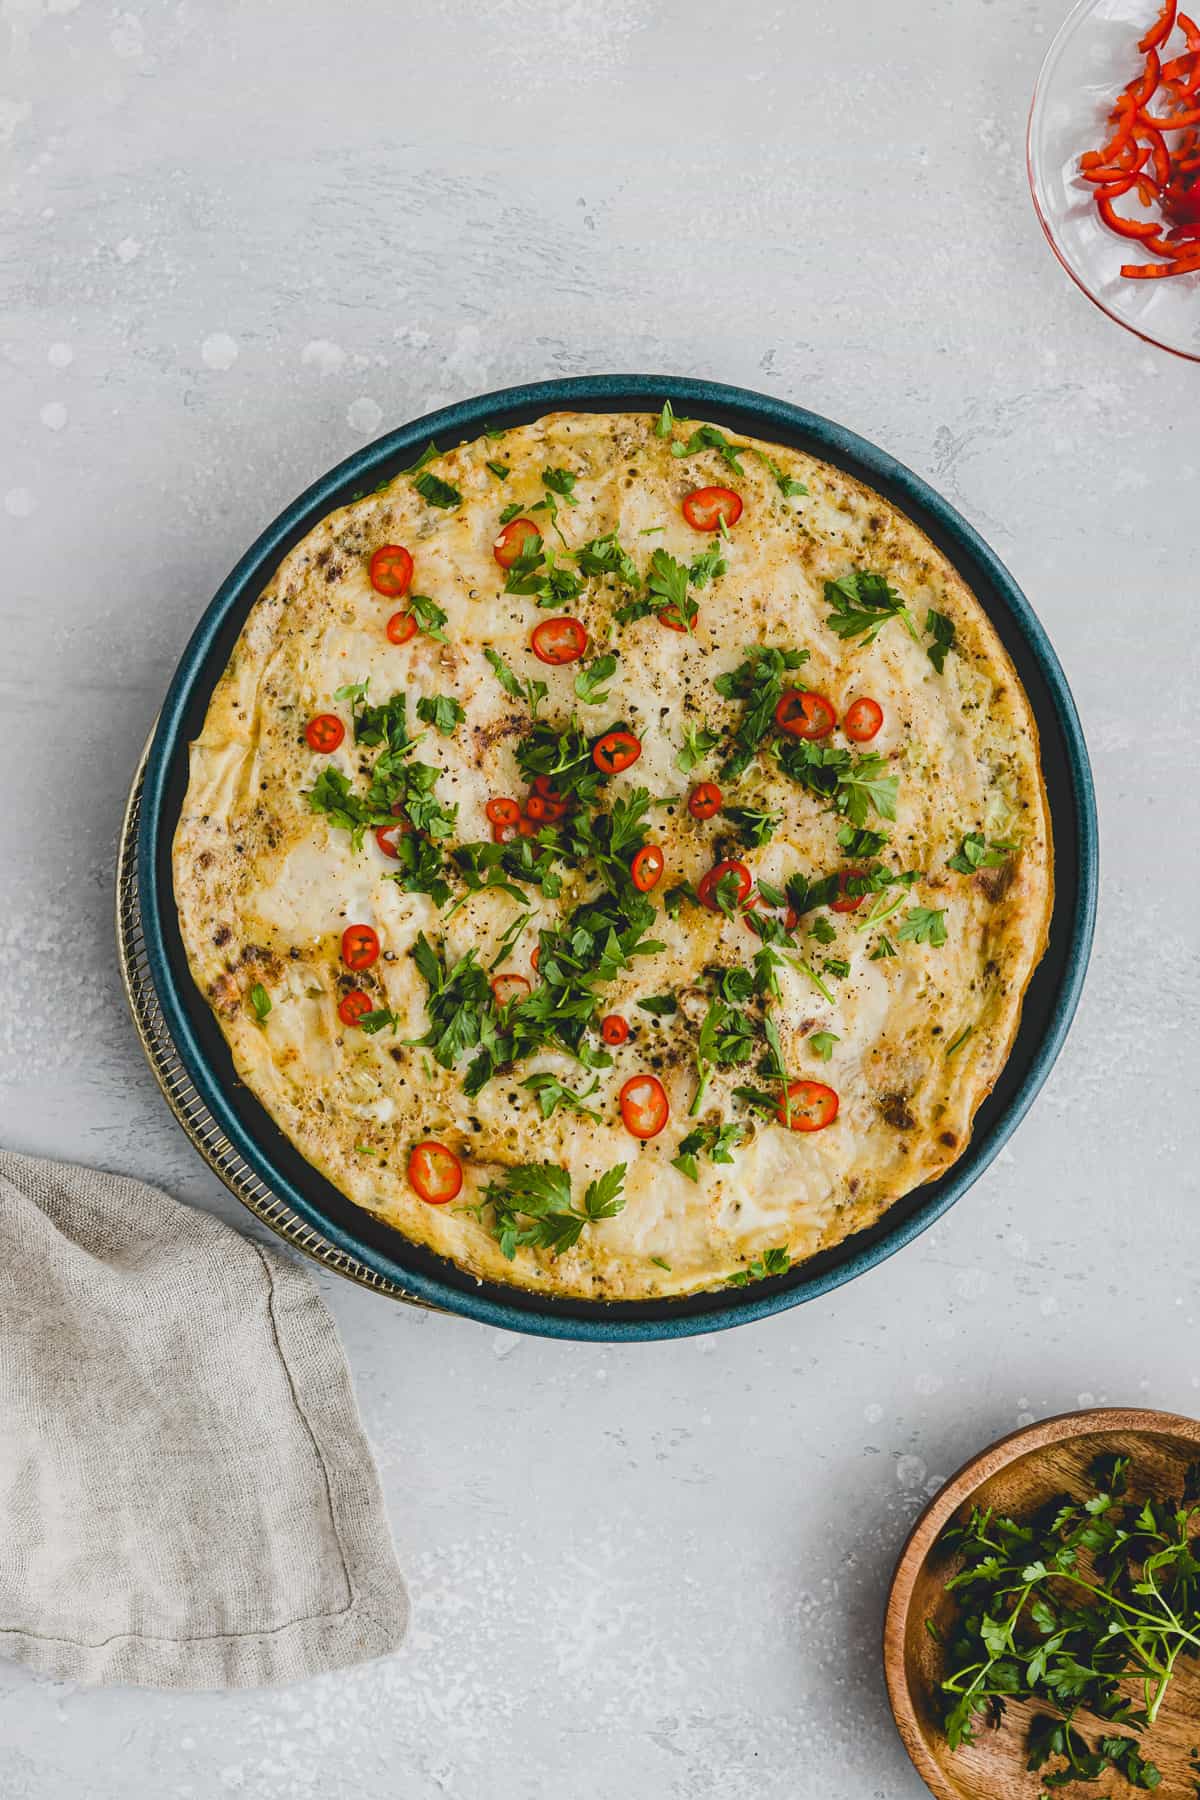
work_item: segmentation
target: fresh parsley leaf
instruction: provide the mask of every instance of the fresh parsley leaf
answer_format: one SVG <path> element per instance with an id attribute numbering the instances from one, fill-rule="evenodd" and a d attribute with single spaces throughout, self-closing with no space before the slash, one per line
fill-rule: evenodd
<path id="1" fill-rule="evenodd" d="M 518 678 L 500 654 L 491 647 L 486 647 L 483 653 L 496 674 L 502 688 L 511 698 L 522 700 L 529 706 L 532 716 L 536 720 L 538 708 L 549 692 L 547 683 L 540 680 Z"/>
<path id="2" fill-rule="evenodd" d="M 591 1086 L 581 1092 L 573 1089 L 548 1072 L 539 1072 L 521 1082 L 522 1087 L 535 1095 L 543 1118 L 550 1119 L 558 1108 L 599 1121 L 601 1115 L 586 1105 L 586 1101 L 598 1088 L 598 1078 L 593 1079 Z"/>
<path id="3" fill-rule="evenodd" d="M 922 907 L 913 907 L 908 910 L 897 931 L 897 936 L 901 942 L 913 942 L 940 947 L 946 943 L 948 934 L 945 922 L 945 909 L 933 909 Z"/>
<path id="4" fill-rule="evenodd" d="M 639 999 L 636 1003 L 640 1009 L 656 1017 L 665 1017 L 674 1016 L 678 1010 L 678 1003 L 673 995 L 658 995 Z"/>
<path id="5" fill-rule="evenodd" d="M 613 576 L 633 588 L 640 587 L 641 578 L 631 556 L 621 546 L 617 534 L 613 532 L 593 539 L 584 544 L 576 554 L 577 565 L 583 574 L 594 577 Z"/>
<path id="6" fill-rule="evenodd" d="M 838 580 L 825 582 L 825 599 L 832 609 L 826 621 L 843 641 L 861 636 L 870 645 L 889 618 L 900 618 L 916 641 L 918 635 L 909 610 L 899 593 L 891 587 L 884 576 L 872 571 L 854 571 Z"/>
<path id="7" fill-rule="evenodd" d="M 572 506 L 579 504 L 573 492 L 579 476 L 565 468 L 558 467 L 544 469 L 541 476 L 544 487 L 554 494 L 565 499 Z"/>
<path id="8" fill-rule="evenodd" d="M 814 1052 L 820 1059 L 827 1062 L 831 1060 L 834 1046 L 840 1039 L 838 1035 L 828 1031 L 819 1031 L 811 1034 L 808 1041 Z"/>
<path id="9" fill-rule="evenodd" d="M 684 742 L 675 759 L 675 766 L 684 774 L 690 773 L 695 767 L 720 741 L 718 735 L 704 727 L 698 728 L 684 727 Z"/>
<path id="10" fill-rule="evenodd" d="M 375 1034 L 389 1027 L 394 1034 L 398 1029 L 400 1021 L 399 1015 L 385 1007 L 368 1012 L 361 1016 L 357 1022 L 360 1028 L 370 1035 Z"/>
<path id="11" fill-rule="evenodd" d="M 955 646 L 956 630 L 954 622 L 945 615 L 933 609 L 928 609 L 924 628 L 933 637 L 933 643 L 926 649 L 929 659 L 939 674 L 943 673 L 947 654 Z"/>
<path id="12" fill-rule="evenodd" d="M 617 1215 L 625 1206 L 622 1192 L 626 1166 L 621 1163 L 587 1186 L 581 1210 L 573 1209 L 568 1171 L 550 1163 L 521 1165 L 506 1172 L 502 1180 L 489 1183 L 484 1190 L 484 1207 L 491 1209 L 491 1226 L 502 1253 L 511 1261 L 520 1246 L 545 1249 L 555 1256 L 574 1246 L 587 1224 Z"/>
<path id="13" fill-rule="evenodd" d="M 432 439 L 411 466 L 396 471 L 389 481 L 408 475 L 414 475 L 426 467 L 428 463 L 438 458 L 443 453 Z"/>
<path id="14" fill-rule="evenodd" d="M 510 467 L 498 461 L 488 460 L 485 465 L 492 474 L 501 482 L 507 479 L 510 472 Z"/>
<path id="15" fill-rule="evenodd" d="M 454 509 L 462 504 L 462 494 L 456 487 L 427 470 L 416 476 L 412 484 L 414 488 L 429 505 L 444 509 Z"/>
<path id="16" fill-rule="evenodd" d="M 946 1059 L 951 1058 L 965 1043 L 973 1033 L 975 1028 L 973 1023 L 966 1025 L 947 1046 L 944 1053 Z"/>
<path id="17" fill-rule="evenodd" d="M 365 701 L 369 686 L 369 677 L 358 683 L 347 684 L 334 691 L 334 700 L 349 701 L 353 706 Z"/>
<path id="18" fill-rule="evenodd" d="M 608 653 L 594 660 L 574 677 L 574 691 L 578 699 L 585 704 L 596 705 L 604 704 L 609 698 L 607 684 L 616 672 L 617 662 L 616 654 Z"/>
<path id="19" fill-rule="evenodd" d="M 407 602 L 407 608 L 415 618 L 418 628 L 430 637 L 443 643 L 447 641 L 442 628 L 447 624 L 448 614 L 429 597 L 419 594 L 409 594 Z"/>
<path id="20" fill-rule="evenodd" d="M 690 633 L 693 629 L 698 613 L 697 603 L 688 594 L 689 569 L 661 547 L 657 547 L 652 554 L 647 582 L 648 595 L 655 603 L 655 610 L 665 613 L 676 623 Z"/>
<path id="21" fill-rule="evenodd" d="M 808 660 L 808 651 L 764 646 L 751 646 L 746 649 L 744 661 L 733 670 L 715 677 L 713 684 L 719 694 L 727 700 L 740 700 L 745 704 L 742 716 L 733 732 L 729 751 L 722 766 L 722 773 L 729 779 L 735 779 L 747 769 L 774 723 L 774 713 L 786 685 L 786 677 Z"/>
<path id="22" fill-rule="evenodd" d="M 885 773 L 889 763 L 885 757 L 874 753 L 858 756 L 843 748 L 802 740 L 790 740 L 779 745 L 778 758 L 781 769 L 811 792 L 829 801 L 832 810 L 843 815 L 855 829 L 864 828 L 872 808 L 883 820 L 895 821 L 899 778 Z"/>
<path id="23" fill-rule="evenodd" d="M 717 450 L 724 461 L 740 475 L 744 473 L 740 459 L 750 447 L 731 443 L 717 427 L 710 425 L 700 425 L 685 443 L 672 443 L 671 454 L 678 458 L 690 457 L 708 448 Z"/>
<path id="24" fill-rule="evenodd" d="M 869 960 L 874 961 L 895 957 L 898 953 L 886 934 L 881 934 L 869 954 Z"/>
<path id="25" fill-rule="evenodd" d="M 499 516 L 499 523 L 502 527 L 521 515 L 522 509 L 519 502 L 509 502 L 502 510 Z"/>
<path id="26" fill-rule="evenodd" d="M 708 549 L 698 554 L 689 565 L 689 579 L 697 589 L 702 590 L 727 571 L 728 566 L 724 556 L 721 543 L 718 538 Z"/>
<path id="27" fill-rule="evenodd" d="M 661 439 L 666 439 L 671 436 L 674 419 L 674 414 L 670 399 L 664 401 L 660 414 L 654 428 L 655 435 Z"/>
<path id="28" fill-rule="evenodd" d="M 766 811 L 743 806 L 733 806 L 724 808 L 724 816 L 743 844 L 753 848 L 760 847 L 769 842 L 782 817 L 782 813 Z"/>
<path id="29" fill-rule="evenodd" d="M 787 1272 L 791 1265 L 790 1253 L 786 1247 L 772 1247 L 764 1251 L 761 1256 L 753 1258 L 748 1265 L 730 1276 L 727 1285 L 739 1287 L 746 1286 L 752 1281 Z M 776 1103 L 772 1100 L 770 1105 L 773 1111 Z"/>
<path id="30" fill-rule="evenodd" d="M 807 495 L 808 489 L 803 482 L 784 473 L 777 463 L 766 453 L 755 449 L 753 452 L 772 475 L 781 493 L 786 497 L 791 497 Z"/>
<path id="31" fill-rule="evenodd" d="M 837 832 L 838 844 L 848 859 L 852 860 L 875 857 L 889 842 L 887 834 L 865 828 L 861 828 L 850 825 L 842 825 Z"/>
<path id="32" fill-rule="evenodd" d="M 435 696 L 422 696 L 417 703 L 417 716 L 422 722 L 435 727 L 440 735 L 451 736 L 457 727 L 466 717 L 465 710 L 458 700 L 450 696 L 439 695 Z"/>
<path id="33" fill-rule="evenodd" d="M 947 860 L 947 867 L 957 872 L 971 874 L 981 867 L 989 868 L 1002 866 L 1015 845 L 1008 841 L 998 841 L 989 845 L 983 832 L 969 832 L 963 838 L 958 851 Z"/>
<path id="34" fill-rule="evenodd" d="M 701 1124 L 687 1134 L 680 1142 L 679 1153 L 672 1161 L 672 1165 L 693 1182 L 699 1181 L 698 1157 L 703 1154 L 714 1164 L 733 1164 L 733 1153 L 746 1136 L 745 1128 L 735 1123 Z"/>
<path id="35" fill-rule="evenodd" d="M 261 982 L 256 982 L 249 991 L 249 998 L 256 1017 L 259 1023 L 263 1023 L 272 1009 L 272 999 Z"/>

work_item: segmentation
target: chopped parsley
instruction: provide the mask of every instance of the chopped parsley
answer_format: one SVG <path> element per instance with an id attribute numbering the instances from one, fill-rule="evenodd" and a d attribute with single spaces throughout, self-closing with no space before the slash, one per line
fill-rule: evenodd
<path id="1" fill-rule="evenodd" d="M 249 991 L 249 998 L 256 1017 L 259 1023 L 263 1023 L 272 1009 L 272 999 L 261 982 L 256 982 Z"/>
<path id="2" fill-rule="evenodd" d="M 772 475 L 783 497 L 807 496 L 808 490 L 803 482 L 784 473 L 775 461 L 766 453 L 756 449 L 752 452 Z"/>
<path id="3" fill-rule="evenodd" d="M 678 1003 L 673 995 L 658 995 L 639 999 L 636 1003 L 638 1008 L 656 1017 L 667 1017 L 675 1015 L 678 1010 Z"/>
<path id="4" fill-rule="evenodd" d="M 671 454 L 677 458 L 690 457 L 710 448 L 718 451 L 723 460 L 740 475 L 744 473 L 740 458 L 747 452 L 749 446 L 733 444 L 715 425 L 700 425 L 685 443 L 674 442 L 671 447 Z"/>
<path id="5" fill-rule="evenodd" d="M 965 1043 L 973 1033 L 975 1028 L 973 1022 L 960 1031 L 946 1048 L 944 1054 L 946 1059 L 952 1057 Z"/>
<path id="6" fill-rule="evenodd" d="M 946 656 L 955 645 L 956 629 L 954 622 L 945 615 L 931 608 L 927 611 L 925 629 L 933 638 L 932 644 L 927 647 L 927 656 L 939 674 L 944 672 Z"/>
<path id="7" fill-rule="evenodd" d="M 421 722 L 433 726 L 441 735 L 450 736 L 466 717 L 465 710 L 458 700 L 450 696 L 438 695 L 434 696 L 422 696 L 417 703 L 417 715 Z"/>
<path id="8" fill-rule="evenodd" d="M 678 1155 L 672 1159 L 672 1165 L 693 1182 L 699 1182 L 698 1156 L 705 1155 L 713 1164 L 732 1164 L 734 1160 L 733 1152 L 745 1138 L 745 1128 L 737 1123 L 724 1124 L 704 1124 L 693 1129 L 680 1142 Z"/>
<path id="9" fill-rule="evenodd" d="M 490 1211 L 490 1225 L 503 1255 L 511 1261 L 519 1247 L 543 1248 L 556 1256 L 576 1245 L 586 1225 L 615 1216 L 624 1208 L 623 1189 L 626 1165 L 620 1163 L 587 1186 L 580 1209 L 573 1207 L 569 1172 L 556 1164 L 522 1164 L 506 1171 L 502 1179 L 484 1187 L 484 1205 L 478 1212 Z"/>
<path id="10" fill-rule="evenodd" d="M 947 860 L 947 867 L 957 872 L 971 874 L 980 868 L 1000 867 L 1005 863 L 1008 854 L 1016 848 L 1013 842 L 1002 840 L 989 844 L 982 832 L 970 832 L 963 837 L 958 851 Z"/>
<path id="11" fill-rule="evenodd" d="M 699 728 L 684 727 L 684 741 L 675 758 L 675 766 L 684 774 L 690 773 L 695 767 L 720 741 L 718 734 L 703 727 Z"/>
<path id="12" fill-rule="evenodd" d="M 808 661 L 808 651 L 764 646 L 751 646 L 746 649 L 744 661 L 733 670 L 715 677 L 713 685 L 722 698 L 744 702 L 742 716 L 732 735 L 731 745 L 722 767 L 722 773 L 729 779 L 734 779 L 746 770 L 773 725 L 775 709 L 785 689 L 787 675 Z"/>
<path id="13" fill-rule="evenodd" d="M 447 641 L 443 629 L 447 623 L 448 614 L 429 597 L 419 594 L 409 594 L 407 601 L 407 609 L 416 621 L 418 628 L 428 636 L 443 643 Z"/>
<path id="14" fill-rule="evenodd" d="M 399 1015 L 385 1007 L 373 1010 L 361 1016 L 357 1022 L 360 1028 L 371 1036 L 389 1027 L 394 1034 L 398 1029 L 400 1021 Z"/>
<path id="15" fill-rule="evenodd" d="M 875 961 L 883 960 L 897 956 L 898 952 L 886 934 L 881 934 L 870 951 L 868 960 Z"/>
<path id="16" fill-rule="evenodd" d="M 547 490 L 557 496 L 564 498 L 572 507 L 579 503 L 573 492 L 579 476 L 564 468 L 545 468 L 542 473 L 542 482 Z"/>
<path id="17" fill-rule="evenodd" d="M 768 843 L 782 819 L 782 813 L 759 810 L 742 806 L 732 806 L 724 809 L 724 816 L 738 836 L 742 843 L 752 848 L 761 847 Z"/>
<path id="18" fill-rule="evenodd" d="M 576 565 L 585 576 L 613 576 L 632 587 L 639 587 L 641 579 L 636 566 L 628 552 L 623 549 L 615 532 L 587 541 L 576 554 Z"/>
<path id="19" fill-rule="evenodd" d="M 844 816 L 855 829 L 865 828 L 871 810 L 887 821 L 895 821 L 899 778 L 885 772 L 888 768 L 887 758 L 874 752 L 856 756 L 847 749 L 804 740 L 790 740 L 779 745 L 778 760 L 782 770 L 811 792 L 829 801 L 832 810 Z"/>
<path id="20" fill-rule="evenodd" d="M 853 571 L 838 580 L 825 582 L 825 599 L 832 609 L 826 621 L 843 641 L 862 636 L 867 644 L 872 643 L 888 619 L 900 618 L 916 642 L 920 640 L 909 609 L 898 592 L 890 586 L 885 577 L 872 571 Z"/>
<path id="21" fill-rule="evenodd" d="M 501 482 L 507 479 L 510 472 L 510 467 L 498 461 L 488 460 L 485 465 L 490 472 Z"/>
<path id="22" fill-rule="evenodd" d="M 617 658 L 615 654 L 605 653 L 576 674 L 574 681 L 574 693 L 583 704 L 598 705 L 607 702 L 609 695 L 607 686 L 616 672 Z"/>
<path id="23" fill-rule="evenodd" d="M 948 934 L 945 922 L 945 909 L 934 909 L 915 906 L 908 911 L 899 926 L 896 934 L 900 941 L 928 944 L 938 948 L 946 943 Z"/>
<path id="24" fill-rule="evenodd" d="M 499 516 L 499 522 L 502 527 L 521 515 L 522 508 L 519 502 L 509 502 L 502 510 Z"/>
<path id="25" fill-rule="evenodd" d="M 664 401 L 660 414 L 654 428 L 655 435 L 661 439 L 670 438 L 675 417 L 671 403 L 669 399 Z"/>
<path id="26" fill-rule="evenodd" d="M 727 1285 L 740 1287 L 749 1285 L 751 1281 L 786 1273 L 791 1266 L 790 1252 L 786 1247 L 773 1247 L 765 1250 L 760 1256 L 756 1257 L 744 1268 L 730 1275 Z"/>
<path id="27" fill-rule="evenodd" d="M 522 1087 L 535 1095 L 543 1118 L 549 1120 L 559 1108 L 599 1121 L 601 1115 L 585 1103 L 598 1087 L 598 1078 L 594 1078 L 590 1087 L 580 1092 L 569 1087 L 550 1072 L 539 1072 L 522 1081 Z"/>
<path id="28" fill-rule="evenodd" d="M 548 685 L 540 680 L 519 678 L 500 654 L 489 646 L 483 653 L 493 669 L 502 688 L 509 697 L 523 701 L 529 706 L 532 716 L 536 719 L 538 708 L 549 692 Z"/>
<path id="29" fill-rule="evenodd" d="M 834 1045 L 840 1041 L 840 1036 L 829 1031 L 819 1031 L 811 1034 L 808 1041 L 815 1054 L 822 1060 L 826 1062 L 831 1061 Z"/>
<path id="30" fill-rule="evenodd" d="M 415 477 L 412 484 L 414 488 L 429 505 L 445 509 L 454 509 L 461 505 L 463 496 L 457 488 L 425 469 Z"/>

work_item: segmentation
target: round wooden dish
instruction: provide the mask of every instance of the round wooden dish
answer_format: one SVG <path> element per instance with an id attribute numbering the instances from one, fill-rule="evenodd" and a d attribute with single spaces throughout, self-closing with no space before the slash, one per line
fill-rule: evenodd
<path id="1" fill-rule="evenodd" d="M 1078 1492 L 1095 1457 L 1116 1451 L 1132 1458 L 1130 1492 L 1179 1493 L 1187 1466 L 1200 1459 L 1200 1421 L 1149 1410 L 1095 1409 L 1051 1418 L 1006 1436 L 972 1460 L 943 1487 L 918 1520 L 900 1556 L 892 1584 L 884 1628 L 884 1659 L 889 1698 L 900 1735 L 916 1768 L 937 1800 L 1037 1800 L 1040 1777 L 1026 1770 L 1026 1742 L 1031 1714 L 1040 1708 L 1010 1703 L 1001 1730 L 981 1729 L 976 1743 L 951 1753 L 940 1730 L 938 1708 L 939 1650 L 924 1621 L 945 1627 L 953 1609 L 943 1585 L 959 1560 L 937 1544 L 944 1527 L 975 1503 L 1022 1519 L 1064 1490 Z M 1144 1734 L 1143 1749 L 1163 1772 L 1162 1795 L 1193 1793 L 1192 1751 L 1200 1740 L 1200 1663 L 1181 1661 L 1153 1730 Z M 1107 1795 L 1134 1793 L 1120 1778 L 1109 1775 L 1103 1786 Z M 1082 1712 L 1076 1721 L 1090 1738 L 1098 1722 Z"/>

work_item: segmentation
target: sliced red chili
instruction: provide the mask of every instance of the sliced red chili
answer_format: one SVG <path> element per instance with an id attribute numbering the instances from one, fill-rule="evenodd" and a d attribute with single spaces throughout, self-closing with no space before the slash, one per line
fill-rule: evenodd
<path id="1" fill-rule="evenodd" d="M 498 564 L 506 570 L 512 567 L 520 555 L 528 539 L 542 536 L 538 524 L 526 517 L 517 517 L 504 526 L 493 544 L 493 555 Z"/>
<path id="2" fill-rule="evenodd" d="M 458 1157 L 445 1146 L 435 1141 L 427 1140 L 416 1145 L 410 1155 L 407 1168 L 408 1179 L 420 1198 L 428 1204 L 443 1205 L 454 1199 L 461 1190 L 463 1183 L 463 1171 Z"/>
<path id="3" fill-rule="evenodd" d="M 1111 200 L 1102 194 L 1096 202 L 1101 217 L 1106 225 L 1116 234 L 1131 239 L 1143 239 L 1156 236 L 1160 228 L 1158 224 L 1152 221 L 1139 221 L 1117 214 Z"/>
<path id="4" fill-rule="evenodd" d="M 720 789 L 714 783 L 704 782 L 698 784 L 692 789 L 687 803 L 689 813 L 698 820 L 706 820 L 714 816 L 720 809 L 723 797 Z"/>
<path id="5" fill-rule="evenodd" d="M 381 547 L 372 555 L 369 567 L 370 581 L 375 590 L 386 597 L 402 597 L 408 590 L 412 579 L 414 566 L 412 556 L 404 546 L 387 544 Z"/>
<path id="6" fill-rule="evenodd" d="M 618 1046 L 626 1042 L 630 1035 L 630 1027 L 624 1018 L 616 1014 L 610 1014 L 603 1018 L 600 1025 L 600 1033 L 604 1042 L 611 1046 Z"/>
<path id="7" fill-rule="evenodd" d="M 535 972 L 539 970 L 540 952 L 540 947 L 535 947 L 531 953 L 530 962 Z"/>
<path id="8" fill-rule="evenodd" d="M 844 734 L 854 742 L 866 742 L 871 740 L 882 727 L 884 716 L 882 707 L 872 698 L 861 697 L 852 702 L 843 717 L 842 726 Z"/>
<path id="9" fill-rule="evenodd" d="M 513 842 L 519 834 L 518 828 L 521 821 L 519 817 L 515 820 L 496 822 L 492 824 L 491 833 L 492 841 L 499 844 L 507 844 Z"/>
<path id="10" fill-rule="evenodd" d="M 804 1079 L 790 1083 L 787 1090 L 787 1104 L 781 1097 L 776 1114 L 778 1122 L 789 1126 L 793 1131 L 814 1132 L 823 1129 L 832 1123 L 837 1116 L 839 1108 L 839 1095 L 825 1083 Z"/>
<path id="11" fill-rule="evenodd" d="M 536 656 L 545 663 L 557 666 L 571 663 L 583 656 L 587 648 L 588 640 L 586 631 L 580 620 L 567 616 L 542 621 L 531 633 L 531 646 Z"/>
<path id="12" fill-rule="evenodd" d="M 642 752 L 642 743 L 638 737 L 625 728 L 617 728 L 603 735 L 592 747 L 592 759 L 595 767 L 605 774 L 614 774 L 622 772 L 638 760 Z"/>
<path id="13" fill-rule="evenodd" d="M 415 634 L 418 628 L 415 616 L 411 611 L 403 610 L 397 612 L 390 617 L 386 626 L 386 635 L 391 643 L 401 645 L 409 641 Z"/>
<path id="14" fill-rule="evenodd" d="M 347 1027 L 356 1026 L 362 1017 L 375 1009 L 373 1000 L 363 990 L 351 990 L 340 1000 L 337 1011 L 340 1019 Z"/>
<path id="15" fill-rule="evenodd" d="M 664 853 L 658 844 L 648 844 L 639 850 L 632 859 L 630 871 L 634 886 L 641 892 L 648 892 L 656 886 L 662 877 L 665 865 Z"/>
<path id="16" fill-rule="evenodd" d="M 1138 50 L 1144 54 L 1156 49 L 1167 40 L 1175 26 L 1176 12 L 1176 0 L 1166 0 L 1156 22 L 1138 43 Z"/>
<path id="17" fill-rule="evenodd" d="M 309 720 L 305 728 L 305 737 L 310 749 L 317 753 L 328 754 L 336 750 L 345 738 L 345 725 L 340 718 L 332 714 L 319 714 Z"/>
<path id="18" fill-rule="evenodd" d="M 717 863 L 701 880 L 697 888 L 698 897 L 703 905 L 714 912 L 721 910 L 717 896 L 717 888 L 726 876 L 733 875 L 737 882 L 736 905 L 741 908 L 745 907 L 753 885 L 753 878 L 748 867 L 741 860 L 727 859 Z"/>
<path id="19" fill-rule="evenodd" d="M 357 924 L 347 927 L 343 934 L 341 948 L 342 959 L 346 966 L 357 971 L 369 967 L 378 959 L 380 952 L 380 941 L 374 929 L 366 925 Z"/>
<path id="20" fill-rule="evenodd" d="M 687 633 L 688 625 L 680 615 L 677 605 L 673 602 L 656 615 L 658 621 L 662 626 L 679 633 Z"/>
<path id="21" fill-rule="evenodd" d="M 490 985 L 497 1006 L 502 1007 L 526 997 L 532 991 L 530 982 L 523 976 L 518 973 L 504 973 L 493 978 Z"/>
<path id="22" fill-rule="evenodd" d="M 539 773 L 530 784 L 533 792 L 555 804 L 566 805 L 565 796 L 554 788 L 550 777 Z"/>
<path id="23" fill-rule="evenodd" d="M 558 809 L 544 797 L 532 792 L 528 797 L 525 804 L 525 813 L 528 818 L 540 824 L 553 821 L 558 814 Z"/>
<path id="24" fill-rule="evenodd" d="M 830 910 L 840 914 L 846 914 L 856 912 L 866 897 L 865 893 L 854 894 L 847 891 L 851 879 L 863 879 L 869 874 L 867 870 L 860 868 L 850 868 L 839 872 L 838 879 L 839 898 L 831 903 Z"/>
<path id="25" fill-rule="evenodd" d="M 539 827 L 535 821 L 526 817 L 520 817 L 516 824 L 517 835 L 528 838 L 536 835 Z"/>
<path id="26" fill-rule="evenodd" d="M 683 516 L 696 531 L 711 532 L 718 530 L 722 522 L 727 528 L 735 525 L 743 512 L 743 501 L 735 491 L 723 486 L 710 486 L 694 490 L 686 496 L 682 504 Z"/>
<path id="27" fill-rule="evenodd" d="M 515 799 L 507 797 L 494 797 L 487 802 L 484 810 L 487 818 L 493 825 L 508 824 L 514 825 L 520 816 L 520 806 Z"/>
<path id="28" fill-rule="evenodd" d="M 631 1135 L 646 1141 L 657 1135 L 666 1125 L 670 1112 L 668 1098 L 661 1082 L 654 1075 L 643 1073 L 631 1077 L 622 1087 L 619 1094 L 619 1107 L 624 1125 Z"/>
<path id="29" fill-rule="evenodd" d="M 781 697 L 775 709 L 775 724 L 789 736 L 812 741 L 825 737 L 833 730 L 837 722 L 835 709 L 823 695 L 812 691 L 789 689 Z"/>
<path id="30" fill-rule="evenodd" d="M 388 857 L 394 859 L 399 859 L 398 839 L 409 834 L 412 826 L 405 820 L 399 820 L 394 824 L 376 828 L 374 834 L 378 848 Z"/>

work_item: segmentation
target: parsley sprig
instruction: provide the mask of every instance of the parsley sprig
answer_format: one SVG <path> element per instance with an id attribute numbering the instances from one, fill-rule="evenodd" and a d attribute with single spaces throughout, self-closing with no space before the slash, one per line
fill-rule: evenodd
<path id="1" fill-rule="evenodd" d="M 580 1208 L 573 1207 L 570 1176 L 565 1168 L 548 1163 L 518 1165 L 484 1188 L 484 1205 L 477 1211 L 481 1217 L 486 1213 L 502 1254 L 511 1261 L 519 1247 L 544 1248 L 556 1256 L 576 1245 L 586 1225 L 618 1215 L 625 1205 L 623 1190 L 627 1165 L 620 1163 L 587 1185 Z"/>
<path id="2" fill-rule="evenodd" d="M 747 769 L 773 725 L 775 710 L 787 684 L 787 676 L 809 660 L 808 650 L 757 645 L 746 647 L 744 661 L 734 669 L 716 677 L 713 685 L 723 698 L 743 702 L 743 712 L 732 734 L 731 745 L 722 767 L 722 773 L 727 780 L 734 780 Z"/>

